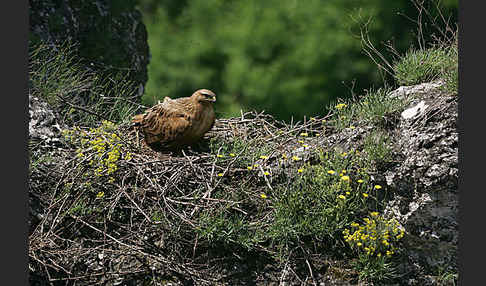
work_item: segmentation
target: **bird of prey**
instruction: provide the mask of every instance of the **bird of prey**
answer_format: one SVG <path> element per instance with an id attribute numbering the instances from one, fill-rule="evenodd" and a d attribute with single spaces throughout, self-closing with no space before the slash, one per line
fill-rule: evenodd
<path id="1" fill-rule="evenodd" d="M 144 135 L 145 143 L 155 151 L 174 151 L 179 150 L 185 146 L 194 144 L 208 131 L 213 127 L 215 120 L 215 116 L 213 104 L 216 100 L 215 93 L 207 89 L 199 89 L 192 94 L 192 96 L 173 99 L 165 97 L 162 103 L 159 103 L 148 109 L 142 114 L 135 115 L 132 120 L 135 126 Z"/>

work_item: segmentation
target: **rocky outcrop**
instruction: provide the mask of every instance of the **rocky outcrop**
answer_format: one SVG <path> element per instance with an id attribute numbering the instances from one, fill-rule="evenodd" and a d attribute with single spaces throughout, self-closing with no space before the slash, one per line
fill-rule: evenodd
<path id="1" fill-rule="evenodd" d="M 129 71 L 129 77 L 137 87 L 143 87 L 147 80 L 147 65 L 149 61 L 149 52 L 146 28 L 142 21 L 141 13 L 135 9 L 135 3 L 131 1 L 108 1 L 104 0 L 80 1 L 29 0 L 29 19 L 30 31 L 29 40 L 33 43 L 41 41 L 53 46 L 66 41 L 76 44 L 78 54 L 85 63 L 86 67 L 106 74 L 121 71 Z"/>
<path id="2" fill-rule="evenodd" d="M 458 133 L 457 128 L 458 106 L 457 95 L 445 95 L 440 89 L 441 81 L 408 87 L 402 87 L 393 92 L 390 96 L 413 97 L 410 106 L 402 112 L 397 131 L 396 141 L 404 160 L 394 168 L 385 172 L 386 183 L 396 191 L 394 197 L 387 205 L 385 212 L 390 216 L 397 218 L 407 231 L 408 236 L 406 240 L 410 263 L 407 267 L 411 267 L 418 271 L 451 271 L 457 273 L 458 221 L 458 207 L 459 203 L 458 184 Z"/>
<path id="3" fill-rule="evenodd" d="M 58 141 L 61 134 L 62 127 L 60 126 L 59 121 L 56 114 L 51 108 L 48 103 L 36 97 L 29 96 L 29 141 L 43 142 L 48 144 L 53 141 Z"/>

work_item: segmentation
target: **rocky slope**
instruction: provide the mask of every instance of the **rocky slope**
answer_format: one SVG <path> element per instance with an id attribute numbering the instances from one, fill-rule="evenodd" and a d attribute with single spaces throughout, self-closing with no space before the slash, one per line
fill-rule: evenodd
<path id="1" fill-rule="evenodd" d="M 441 277 L 430 273 L 457 273 L 458 221 L 458 168 L 457 95 L 446 94 L 441 90 L 442 81 L 436 81 L 414 86 L 399 88 L 387 95 L 409 101 L 409 105 L 398 114 L 390 115 L 388 128 L 395 160 L 391 166 L 385 166 L 373 175 L 375 181 L 389 188 L 391 196 L 387 200 L 384 213 L 390 217 L 396 218 L 405 229 L 404 248 L 407 254 L 403 256 L 400 265 L 401 285 L 436 285 Z M 38 237 L 40 227 L 54 226 L 56 218 L 59 214 L 46 188 L 50 185 L 60 187 L 59 183 L 66 178 L 62 169 L 69 165 L 74 151 L 59 146 L 61 139 L 61 125 L 53 112 L 40 99 L 30 98 L 29 110 L 30 114 L 29 134 L 33 156 L 43 160 L 36 160 L 35 167 L 31 166 L 31 189 L 29 193 L 31 234 L 30 249 L 33 277 L 42 277 L 39 281 L 47 278 L 33 257 L 42 257 L 38 251 L 46 251 L 46 246 L 52 251 L 63 251 L 63 246 L 54 244 L 45 246 L 47 237 Z M 146 162 L 140 165 L 153 164 L 149 173 L 170 175 L 167 186 L 195 186 L 191 176 L 180 175 L 193 173 L 198 164 L 205 164 L 207 153 L 191 154 L 189 162 L 183 158 L 159 161 L 158 156 L 147 150 L 140 158 L 145 156 Z M 340 132 L 332 131 L 316 139 L 315 144 L 327 149 L 340 146 L 346 149 L 358 146 L 365 135 L 373 130 L 374 126 L 362 126 Z M 49 258 L 56 259 L 58 277 L 72 277 L 88 271 L 99 274 L 100 281 L 114 281 L 109 279 L 113 275 L 103 276 L 100 271 L 106 267 L 99 263 L 100 258 L 94 257 L 86 252 L 87 256 L 77 261 L 78 266 L 65 272 L 61 269 L 73 263 L 61 255 Z M 268 264 L 251 277 L 265 277 L 261 285 L 269 282 L 282 283 L 282 277 L 292 277 L 286 264 L 283 268 Z M 313 279 L 335 285 L 349 282 L 332 274 L 329 267 L 323 267 L 313 273 Z M 226 138 L 232 125 L 239 122 L 251 122 L 251 119 L 237 119 L 233 122 L 220 119 L 211 135 Z M 183 265 L 174 266 L 169 281 L 191 281 L 191 272 L 185 272 Z M 224 274 L 229 277 L 235 277 L 248 270 L 249 265 L 240 265 Z M 311 162 L 316 156 L 309 151 L 297 150 L 304 160 Z M 131 268 L 119 268 L 115 265 L 110 265 L 112 273 L 129 273 Z M 128 178 L 140 171 L 133 164 L 122 177 Z M 133 260 L 130 265 L 140 271 L 154 271 Z M 134 277 L 117 274 L 115 281 L 138 281 Z M 134 205 L 143 213 L 149 213 L 142 200 Z M 140 187 L 148 193 L 160 191 L 150 189 L 151 182 Z M 285 280 L 293 285 L 298 285 L 300 277 Z M 119 255 L 111 262 L 122 264 L 123 254 Z M 60 230 L 68 227 L 70 220 L 67 216 Z M 82 240 L 71 246 L 75 248 L 83 246 Z M 274 169 L 274 177 L 285 170 Z M 158 247 L 165 242 L 152 242 Z M 128 246 L 118 241 L 123 249 Z M 172 174 L 174 166 L 179 170 Z M 235 284 L 243 280 L 232 280 Z M 81 239 L 78 232 L 76 240 Z M 58 239 L 52 238 L 51 244 Z M 147 245 L 153 243 L 146 240 Z"/>

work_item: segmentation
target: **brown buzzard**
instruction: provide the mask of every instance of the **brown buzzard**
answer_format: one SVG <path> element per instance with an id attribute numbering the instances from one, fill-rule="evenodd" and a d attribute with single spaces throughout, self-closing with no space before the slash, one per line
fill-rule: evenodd
<path id="1" fill-rule="evenodd" d="M 208 131 L 213 127 L 215 120 L 215 116 L 213 108 L 213 104 L 216 100 L 216 96 L 212 91 L 205 89 L 201 89 L 196 91 L 189 97 L 173 99 L 165 97 L 163 102 L 159 103 L 148 109 L 142 114 L 135 115 L 132 120 L 136 128 L 140 130 L 144 136 L 146 144 L 156 151 L 173 151 L 178 150 L 185 146 L 194 144 Z"/>

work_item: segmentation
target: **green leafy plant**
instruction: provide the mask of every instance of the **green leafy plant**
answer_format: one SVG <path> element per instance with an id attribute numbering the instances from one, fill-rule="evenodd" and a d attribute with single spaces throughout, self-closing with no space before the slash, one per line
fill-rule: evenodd
<path id="1" fill-rule="evenodd" d="M 363 153 L 365 153 L 368 158 L 368 162 L 375 165 L 377 169 L 383 170 L 387 165 L 393 161 L 393 152 L 391 140 L 387 134 L 387 133 L 379 129 L 372 132 L 366 136 L 363 145 Z"/>
<path id="2" fill-rule="evenodd" d="M 274 220 L 269 230 L 270 236 L 281 247 L 288 247 L 308 237 L 316 241 L 336 241 L 339 231 L 354 220 L 358 218 L 368 210 L 376 207 L 376 197 L 372 194 L 378 190 L 370 186 L 370 178 L 365 169 L 360 167 L 364 161 L 360 152 L 353 151 L 343 152 L 321 152 L 320 163 L 315 165 L 306 165 L 298 170 L 299 176 L 292 184 L 273 193 L 275 198 L 272 202 L 274 210 Z"/>

